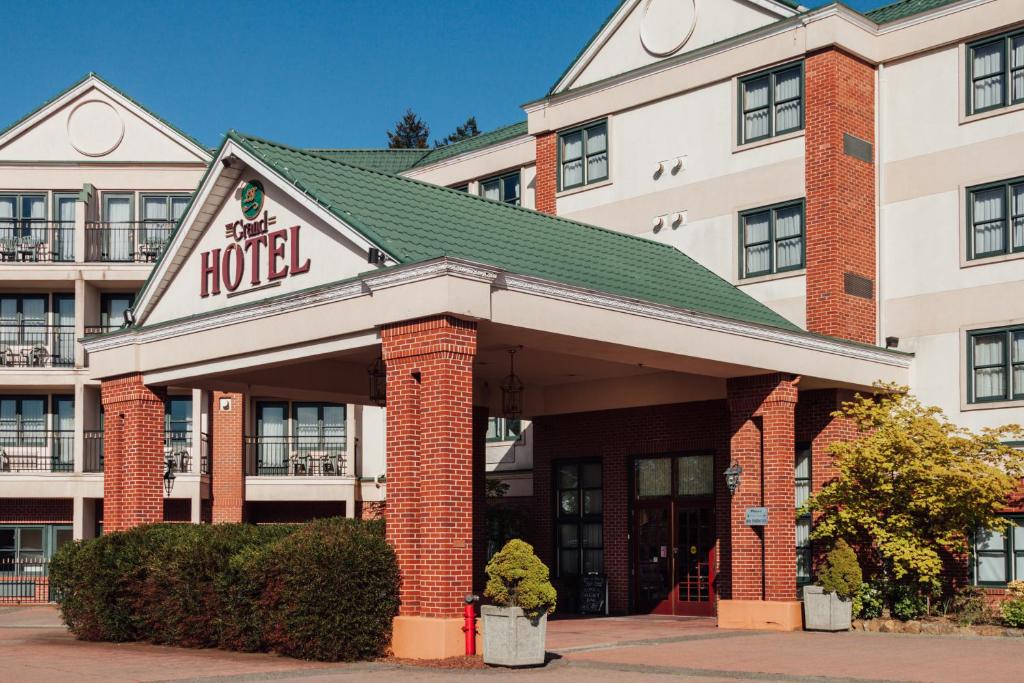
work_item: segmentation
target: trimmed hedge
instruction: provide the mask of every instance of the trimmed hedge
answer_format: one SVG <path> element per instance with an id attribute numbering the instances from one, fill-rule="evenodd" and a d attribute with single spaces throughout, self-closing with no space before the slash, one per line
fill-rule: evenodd
<path id="1" fill-rule="evenodd" d="M 392 618 L 397 614 L 399 577 L 395 555 L 384 539 L 383 523 L 331 518 L 302 525 L 257 526 L 238 524 L 204 525 L 156 524 L 63 546 L 51 561 L 50 580 L 68 628 L 81 640 L 143 641 L 188 647 L 211 647 L 247 651 L 272 651 L 296 657 L 326 661 L 353 661 L 383 656 L 390 642 Z"/>

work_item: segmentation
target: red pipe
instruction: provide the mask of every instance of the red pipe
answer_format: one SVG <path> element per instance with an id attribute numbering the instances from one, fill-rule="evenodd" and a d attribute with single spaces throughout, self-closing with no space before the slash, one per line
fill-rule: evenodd
<path id="1" fill-rule="evenodd" d="M 473 602 L 478 599 L 476 595 L 467 595 L 465 599 L 464 614 L 465 623 L 462 629 L 465 634 L 465 655 L 472 656 L 476 654 L 476 616 Z"/>

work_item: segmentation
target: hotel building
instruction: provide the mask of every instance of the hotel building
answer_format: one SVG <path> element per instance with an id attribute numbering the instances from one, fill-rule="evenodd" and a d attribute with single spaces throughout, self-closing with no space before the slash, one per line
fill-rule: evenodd
<path id="1" fill-rule="evenodd" d="M 607 579 L 609 611 L 716 615 L 723 626 L 799 626 L 798 586 L 810 578 L 809 519 L 795 519 L 796 506 L 830 477 L 829 443 L 852 435 L 849 424 L 830 416 L 843 400 L 879 381 L 898 382 L 971 429 L 1024 421 L 1024 18 L 1020 0 L 905 0 L 862 14 L 836 3 L 812 11 L 778 0 L 624 0 L 542 98 L 524 105 L 524 121 L 436 150 L 308 150 L 231 131 L 216 150 L 205 149 L 93 75 L 0 134 L 0 226 L 12 226 L 0 247 L 9 293 L 2 296 L 0 529 L 13 529 L 14 553 L 38 553 L 68 538 L 155 521 L 290 521 L 328 514 L 384 515 L 405 576 L 395 650 L 422 657 L 458 653 L 461 597 L 479 583 L 486 547 L 485 507 L 507 504 L 529 512 L 529 538 L 552 571 L 564 609 L 578 609 L 581 576 Z M 1024 575 L 1024 517 L 1008 534 L 983 536 L 960 574 L 994 589 Z M 510 484 L 501 500 L 485 498 L 486 477 Z M 510 391 L 511 351 L 523 392 Z M 722 474 L 742 470 L 734 488 Z"/>

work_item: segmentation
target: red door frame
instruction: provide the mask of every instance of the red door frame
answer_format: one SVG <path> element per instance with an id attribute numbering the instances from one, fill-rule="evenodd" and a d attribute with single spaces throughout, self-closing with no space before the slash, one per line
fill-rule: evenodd
<path id="1" fill-rule="evenodd" d="M 677 459 L 689 455 L 710 455 L 706 451 L 635 456 L 629 461 L 631 553 L 633 581 L 633 611 L 640 613 L 661 614 L 687 616 L 713 616 L 715 607 L 715 548 L 717 538 L 715 520 L 714 497 L 687 498 L 676 495 Z M 667 556 L 669 576 L 669 590 L 664 599 L 653 605 L 641 605 L 641 590 L 643 565 L 640 558 L 639 520 L 640 510 L 666 509 L 668 520 Z M 679 555 L 689 549 L 679 547 L 679 512 L 688 509 L 701 509 L 708 515 L 709 535 L 706 561 L 699 562 L 698 575 L 695 581 L 686 582 L 678 575 L 683 566 Z M 668 458 L 671 463 L 672 494 L 664 497 L 639 500 L 636 494 L 636 461 L 655 458 Z M 706 586 L 706 600 L 699 599 L 698 581 Z M 687 595 L 697 592 L 698 600 L 682 599 Z M 704 583 L 700 574 L 705 572 L 707 576 Z"/>

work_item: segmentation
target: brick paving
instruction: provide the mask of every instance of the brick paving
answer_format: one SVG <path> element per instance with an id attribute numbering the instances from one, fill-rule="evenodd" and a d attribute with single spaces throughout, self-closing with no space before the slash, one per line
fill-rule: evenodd
<path id="1" fill-rule="evenodd" d="M 884 681 L 971 682 L 997 683 L 1021 680 L 1020 664 L 1024 659 L 1024 639 L 853 633 L 838 634 L 731 631 L 717 629 L 711 619 L 640 617 L 558 620 L 550 623 L 548 644 L 553 659 L 545 668 L 530 670 L 442 670 L 382 663 L 338 664 L 305 662 L 273 655 L 185 649 L 139 644 L 90 643 L 77 641 L 64 630 L 53 606 L 0 607 L 0 651 L 5 657 L 0 679 L 30 683 L 61 680 L 119 682 L 138 681 L 214 682 L 283 681 L 318 683 L 373 680 L 442 681 L 483 678 L 495 681 L 512 677 L 522 683 L 557 681 L 588 683 L 673 680 L 697 683 L 748 681 L 777 681 L 797 683 L 876 683 Z"/>

